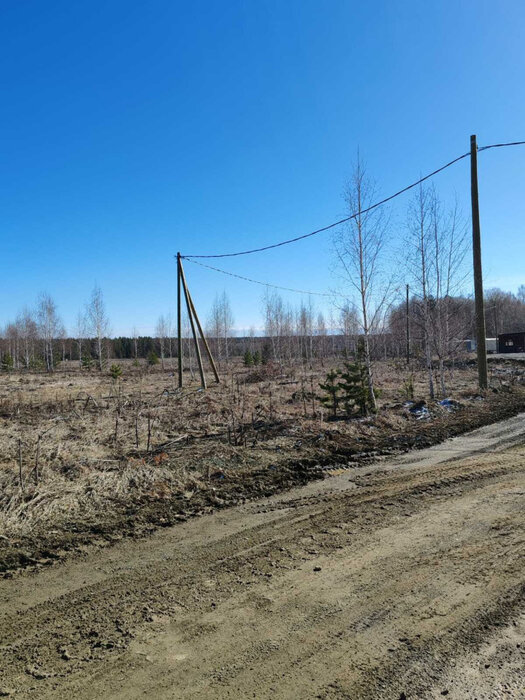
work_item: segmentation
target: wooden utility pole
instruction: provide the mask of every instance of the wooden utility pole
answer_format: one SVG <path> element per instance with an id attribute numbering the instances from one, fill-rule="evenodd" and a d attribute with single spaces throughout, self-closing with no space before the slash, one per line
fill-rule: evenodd
<path id="1" fill-rule="evenodd" d="M 220 380 L 217 368 L 212 354 L 208 343 L 204 333 L 198 316 L 190 293 L 186 283 L 183 269 L 182 268 L 183 281 L 188 294 L 191 310 L 195 319 L 199 333 L 203 342 L 205 348 L 217 383 L 220 383 Z"/>
<path id="2" fill-rule="evenodd" d="M 181 268 L 180 251 L 177 254 L 177 322 L 178 344 L 178 385 L 180 389 L 183 385 L 183 369 L 182 346 L 182 329 L 181 306 Z"/>
<path id="3" fill-rule="evenodd" d="M 476 135 L 471 135 L 470 140 L 471 172 L 472 231 L 473 239 L 473 258 L 474 280 L 476 328 L 477 357 L 479 386 L 481 390 L 488 388 L 488 377 L 486 343 L 486 329 L 483 290 L 480 226 L 477 163 L 477 148 Z"/>
<path id="4" fill-rule="evenodd" d="M 184 292 L 189 320 L 195 345 L 197 358 L 201 380 L 202 389 L 206 389 L 206 382 L 200 349 L 195 326 L 196 324 L 207 354 L 217 383 L 221 383 L 215 362 L 208 343 L 205 336 L 190 293 L 186 280 L 181 255 L 177 252 L 177 303 L 178 337 L 179 369 L 179 387 L 183 386 L 182 348 L 181 305 L 182 292 Z"/>
<path id="5" fill-rule="evenodd" d="M 201 381 L 201 385 L 203 389 L 207 389 L 200 349 L 195 328 L 195 324 L 192 312 L 189 294 L 185 280 L 181 259 L 178 262 L 182 286 L 184 291 L 188 316 L 190 323 L 193 338 L 195 346 L 197 359 Z"/>
<path id="6" fill-rule="evenodd" d="M 409 311 L 409 284 L 406 284 L 406 363 L 408 367 L 410 363 L 410 334 Z"/>

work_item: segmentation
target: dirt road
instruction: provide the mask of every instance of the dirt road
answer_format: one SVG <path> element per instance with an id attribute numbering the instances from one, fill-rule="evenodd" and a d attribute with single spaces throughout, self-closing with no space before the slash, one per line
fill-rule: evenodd
<path id="1" fill-rule="evenodd" d="M 334 477 L 276 497 L 224 511 L 161 531 L 142 541 L 125 541 L 103 551 L 93 551 L 36 574 L 24 574 L 0 581 L 0 695 L 22 698 L 272 698 L 479 698 L 524 698 L 525 654 L 525 419 L 523 415 L 438 446 L 365 469 L 348 469 Z"/>

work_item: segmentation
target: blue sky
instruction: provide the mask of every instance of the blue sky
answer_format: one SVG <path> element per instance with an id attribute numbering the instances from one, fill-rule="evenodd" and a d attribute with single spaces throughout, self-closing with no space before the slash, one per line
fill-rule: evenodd
<path id="1" fill-rule="evenodd" d="M 469 135 L 477 132 L 479 144 L 525 139 L 525 113 L 523 32 L 525 4 L 520 1 L 363 2 L 310 0 L 99 2 L 7 0 L 0 7 L 1 88 L 0 137 L 1 325 L 46 290 L 55 298 L 64 321 L 70 327 L 95 283 L 102 287 L 115 334 L 128 334 L 133 326 L 150 333 L 159 314 L 175 310 L 175 253 L 217 253 L 270 243 L 312 230 L 344 215 L 343 189 L 358 147 L 384 196 L 469 149 Z M 525 147 L 491 150 L 480 154 L 480 202 L 486 287 L 499 286 L 514 292 L 525 279 Z M 277 284 L 323 291 L 334 287 L 329 233 L 261 255 L 221 260 L 219 267 Z M 187 265 L 187 274 L 198 309 L 205 317 L 216 292 L 228 291 L 238 328 L 260 324 L 261 288 Z M 457 194 L 465 216 L 469 215 L 469 168 L 467 158 L 434 180 L 445 202 Z M 391 241 L 401 240 L 407 197 L 398 199 L 392 211 Z"/>

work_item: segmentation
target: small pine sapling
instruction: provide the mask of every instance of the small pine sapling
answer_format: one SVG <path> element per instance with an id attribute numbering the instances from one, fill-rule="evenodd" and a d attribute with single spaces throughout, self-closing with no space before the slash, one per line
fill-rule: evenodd
<path id="1" fill-rule="evenodd" d="M 344 361 L 339 388 L 342 393 L 342 401 L 344 404 L 346 414 L 349 416 L 356 412 L 362 415 L 368 414 L 368 405 L 369 407 L 366 367 L 356 359 L 356 362 Z"/>
<path id="2" fill-rule="evenodd" d="M 326 376 L 326 381 L 323 383 L 319 383 L 320 388 L 327 394 L 321 397 L 321 402 L 331 410 L 333 417 L 336 417 L 340 399 L 339 395 L 340 389 L 340 384 L 337 380 L 340 374 L 339 370 L 330 370 Z"/>
<path id="3" fill-rule="evenodd" d="M 344 368 L 341 374 L 341 380 L 339 384 L 342 394 L 342 400 L 345 406 L 345 410 L 348 416 L 357 413 L 360 415 L 369 415 L 370 412 L 374 412 L 374 407 L 375 403 L 370 395 L 366 365 L 364 361 L 364 350 L 363 343 L 360 342 L 357 349 L 356 357 L 354 363 L 348 360 L 344 362 Z M 378 396 L 377 391 L 373 395 Z"/>
<path id="4" fill-rule="evenodd" d="M 154 366 L 159 364 L 159 359 L 157 355 L 154 351 L 150 351 L 150 352 L 147 357 L 147 364 L 150 366 Z"/>
<path id="5" fill-rule="evenodd" d="M 413 400 L 414 398 L 415 391 L 414 386 L 414 374 L 410 373 L 403 383 L 403 392 L 406 399 Z"/>
<path id="6" fill-rule="evenodd" d="M 244 366 L 249 367 L 253 365 L 254 363 L 254 359 L 252 354 L 250 350 L 246 350 L 244 354 Z"/>
<path id="7" fill-rule="evenodd" d="M 261 353 L 258 349 L 253 355 L 253 363 L 255 366 L 260 365 L 262 361 Z"/>
<path id="8" fill-rule="evenodd" d="M 92 356 L 87 354 L 82 357 L 82 367 L 89 370 L 93 367 L 94 362 L 92 357 L 90 357 Z"/>
<path id="9" fill-rule="evenodd" d="M 271 348 L 269 343 L 265 343 L 263 346 L 261 358 L 261 363 L 264 365 L 268 364 L 271 358 Z"/>
<path id="10" fill-rule="evenodd" d="M 1 367 L 3 371 L 9 371 L 13 369 L 14 365 L 14 360 L 11 354 L 9 353 L 5 353 L 2 359 L 1 366 Z"/>
<path id="11" fill-rule="evenodd" d="M 115 381 L 117 381 L 122 375 L 122 368 L 120 365 L 116 364 L 112 364 L 109 371 L 110 373 L 111 378 Z"/>

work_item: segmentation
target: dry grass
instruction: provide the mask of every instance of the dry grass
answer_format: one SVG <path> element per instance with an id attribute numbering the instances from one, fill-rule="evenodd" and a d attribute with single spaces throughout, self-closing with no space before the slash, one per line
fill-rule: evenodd
<path id="1" fill-rule="evenodd" d="M 243 476 L 255 470 L 274 468 L 289 462 L 331 453 L 334 444 L 371 439 L 376 435 L 392 435 L 406 430 L 407 418 L 399 404 L 406 398 L 403 386 L 408 374 L 401 363 L 383 362 L 377 365 L 377 384 L 382 389 L 380 414 L 369 419 L 329 421 L 318 396 L 318 385 L 334 362 L 312 368 L 299 365 L 282 370 L 276 367 L 245 369 L 239 362 L 227 368 L 221 384 L 201 393 L 198 383 L 188 375 L 185 389 L 177 390 L 173 373 L 138 369 L 125 362 L 123 378 L 117 382 L 99 373 L 82 373 L 76 369 L 61 369 L 53 375 L 27 374 L 5 374 L 0 377 L 0 535 L 8 539 L 69 528 L 79 523 L 95 526 L 105 513 L 137 504 L 166 501 L 175 498 L 188 501 L 198 490 L 207 490 L 212 503 L 224 472 Z M 450 373 L 451 396 L 464 401 L 476 395 L 476 376 L 473 367 L 465 366 Z M 425 373 L 417 371 L 414 378 L 416 398 L 426 397 Z"/>

